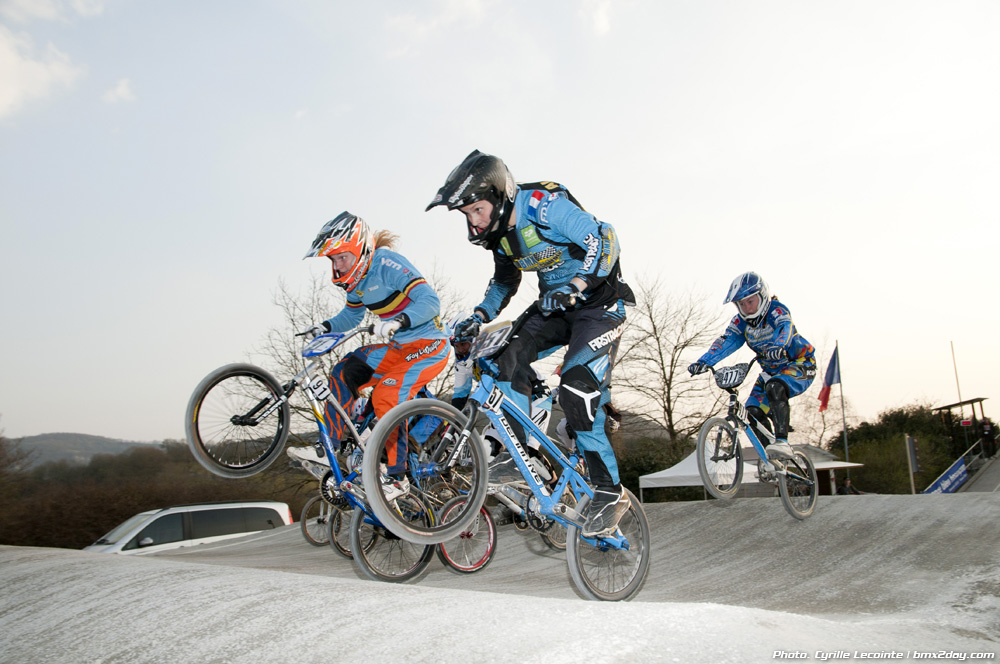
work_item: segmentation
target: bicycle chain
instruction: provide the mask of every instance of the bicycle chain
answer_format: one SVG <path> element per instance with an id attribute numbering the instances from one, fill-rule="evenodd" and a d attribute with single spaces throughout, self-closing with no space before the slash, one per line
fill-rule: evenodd
<path id="1" fill-rule="evenodd" d="M 323 499 L 329 504 L 335 506 L 341 506 L 347 503 L 346 499 L 335 482 L 332 470 L 328 470 L 324 475 L 320 483 L 320 493 Z"/>

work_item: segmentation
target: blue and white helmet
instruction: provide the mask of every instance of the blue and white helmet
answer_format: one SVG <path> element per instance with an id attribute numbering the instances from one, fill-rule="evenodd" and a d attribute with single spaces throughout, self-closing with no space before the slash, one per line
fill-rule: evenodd
<path id="1" fill-rule="evenodd" d="M 723 304 L 727 304 L 731 302 L 736 303 L 739 315 L 751 326 L 756 326 L 761 323 L 770 303 L 770 293 L 766 282 L 756 273 L 751 271 L 743 273 L 734 279 Z M 744 314 L 737 302 L 755 294 L 760 294 L 758 306 L 756 310 L 750 314 Z"/>
<path id="2" fill-rule="evenodd" d="M 452 316 L 444 325 L 444 331 L 449 337 L 453 337 L 455 328 L 458 324 L 467 318 L 468 314 L 464 311 L 460 311 Z"/>

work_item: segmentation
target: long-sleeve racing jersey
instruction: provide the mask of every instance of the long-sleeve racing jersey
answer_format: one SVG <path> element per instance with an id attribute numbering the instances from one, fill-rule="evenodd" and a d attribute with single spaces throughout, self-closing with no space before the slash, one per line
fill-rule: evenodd
<path id="1" fill-rule="evenodd" d="M 634 305 L 633 291 L 622 280 L 619 262 L 620 246 L 614 228 L 609 224 L 598 220 L 579 206 L 565 188 L 551 181 L 519 185 L 514 204 L 516 225 L 507 232 L 494 252 L 495 270 L 483 300 L 476 308 L 488 320 L 492 320 L 504 309 L 520 285 L 522 271 L 538 272 L 539 295 L 568 284 L 575 276 L 586 282 L 585 299 L 578 302 L 578 308 L 604 306 L 618 298 Z"/>
<path id="2" fill-rule="evenodd" d="M 408 325 L 397 331 L 392 340 L 400 344 L 419 339 L 446 339 L 447 335 L 440 320 L 440 302 L 436 293 L 411 263 L 402 255 L 383 247 L 374 250 L 368 272 L 355 289 L 347 293 L 346 305 L 342 311 L 327 321 L 332 331 L 342 331 L 361 325 L 366 308 L 383 319 L 392 319 L 404 313 L 408 321 Z"/>
<path id="3" fill-rule="evenodd" d="M 733 318 L 722 335 L 717 338 L 698 361 L 712 366 L 737 350 L 745 343 L 757 354 L 761 370 L 770 375 L 781 373 L 782 369 L 791 364 L 815 364 L 814 347 L 798 333 L 786 306 L 772 298 L 764 319 L 759 326 L 749 326 L 738 314 Z M 763 356 L 767 351 L 779 348 L 786 349 L 785 357 L 777 360 L 768 360 Z"/>

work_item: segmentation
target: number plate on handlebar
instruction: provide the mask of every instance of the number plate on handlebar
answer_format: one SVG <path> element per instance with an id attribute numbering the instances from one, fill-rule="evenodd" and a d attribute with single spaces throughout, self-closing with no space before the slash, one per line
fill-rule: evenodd
<path id="1" fill-rule="evenodd" d="M 334 348 L 339 345 L 346 335 L 342 333 L 331 333 L 318 336 L 303 348 L 302 353 L 302 357 L 313 357 L 325 354 L 329 352 Z"/>
<path id="2" fill-rule="evenodd" d="M 749 363 L 741 363 L 732 366 L 719 369 L 715 371 L 714 375 L 716 383 L 721 389 L 729 389 L 739 386 L 745 379 L 750 367 Z"/>
<path id="3" fill-rule="evenodd" d="M 473 359 L 490 357 L 495 354 L 504 347 L 513 328 L 511 322 L 503 322 L 493 326 L 484 328 L 474 342 L 469 352 L 469 357 Z"/>

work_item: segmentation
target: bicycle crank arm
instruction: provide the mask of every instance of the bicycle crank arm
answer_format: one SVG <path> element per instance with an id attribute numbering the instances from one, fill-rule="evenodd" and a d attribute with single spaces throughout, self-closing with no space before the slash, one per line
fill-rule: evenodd
<path id="1" fill-rule="evenodd" d="M 585 518 L 574 509 L 562 503 L 558 503 L 553 508 L 553 514 L 558 515 L 573 523 L 573 524 L 581 528 L 584 524 Z"/>
<path id="2" fill-rule="evenodd" d="M 351 495 L 364 504 L 366 500 L 364 489 L 359 485 L 355 484 L 348 480 L 343 480 L 340 486 L 341 490 Z"/>

